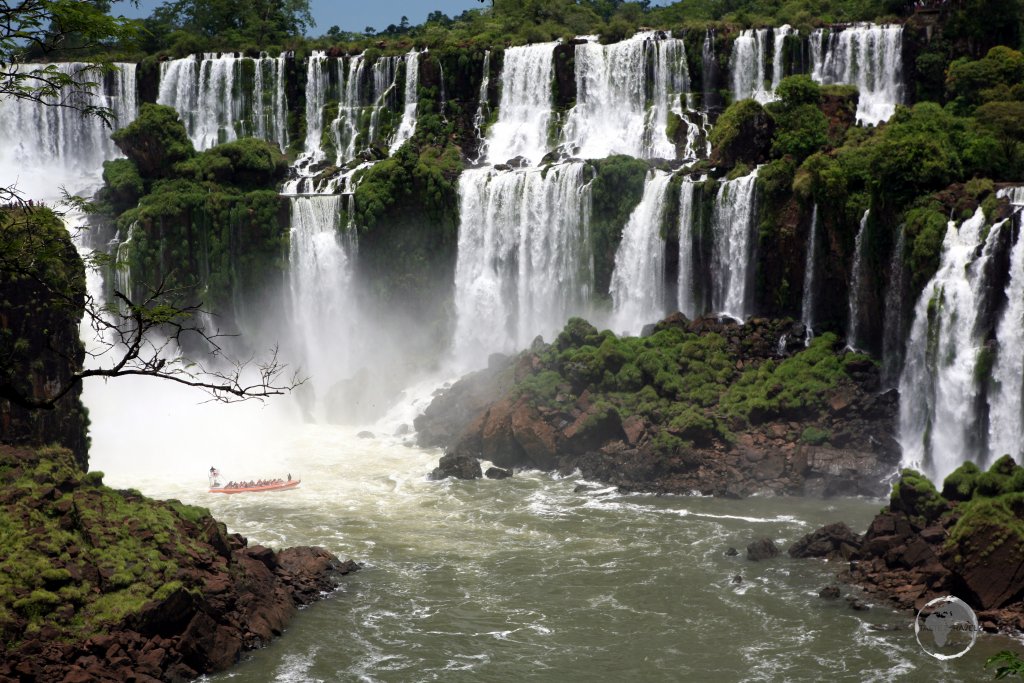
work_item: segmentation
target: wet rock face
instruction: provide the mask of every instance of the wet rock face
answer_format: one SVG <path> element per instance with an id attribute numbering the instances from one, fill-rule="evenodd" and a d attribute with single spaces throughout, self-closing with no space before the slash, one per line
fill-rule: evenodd
<path id="1" fill-rule="evenodd" d="M 788 550 L 788 554 L 794 558 L 806 558 L 811 557 L 849 560 L 856 552 L 861 544 L 861 537 L 852 531 L 845 523 L 840 522 L 825 526 L 795 542 Z"/>

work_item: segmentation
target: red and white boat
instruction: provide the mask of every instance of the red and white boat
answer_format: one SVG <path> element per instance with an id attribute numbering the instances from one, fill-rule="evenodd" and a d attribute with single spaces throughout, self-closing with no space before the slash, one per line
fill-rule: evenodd
<path id="1" fill-rule="evenodd" d="M 288 490 L 299 485 L 302 479 L 280 479 L 271 483 L 266 483 L 260 486 L 210 486 L 210 494 L 254 494 L 262 492 L 265 490 Z"/>

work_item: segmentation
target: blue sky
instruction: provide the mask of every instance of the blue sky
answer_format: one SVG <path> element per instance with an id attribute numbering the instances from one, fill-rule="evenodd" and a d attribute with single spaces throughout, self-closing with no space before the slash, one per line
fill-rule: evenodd
<path id="1" fill-rule="evenodd" d="M 489 3 L 481 3 L 477 0 L 311 0 L 311 6 L 316 25 L 309 33 L 315 36 L 322 35 L 334 24 L 343 30 L 361 32 L 368 26 L 380 30 L 391 24 L 399 24 L 402 16 L 407 16 L 411 24 L 421 24 L 430 12 L 439 10 L 450 16 L 458 15 L 464 10 L 489 6 Z M 117 2 L 112 11 L 130 17 L 144 17 L 149 15 L 156 6 L 163 4 L 163 0 L 141 0 L 137 9 L 128 2 Z M 655 0 L 654 5 L 668 4 L 671 0 Z"/>

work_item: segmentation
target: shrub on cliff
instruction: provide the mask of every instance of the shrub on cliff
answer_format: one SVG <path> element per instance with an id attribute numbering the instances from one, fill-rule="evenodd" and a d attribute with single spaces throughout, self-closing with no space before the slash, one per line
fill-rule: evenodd
<path id="1" fill-rule="evenodd" d="M 712 145 L 712 163 L 730 167 L 740 163 L 751 165 L 759 164 L 767 159 L 772 139 L 774 123 L 760 103 L 748 99 L 733 103 L 722 114 L 709 134 L 709 140 Z"/>
<path id="2" fill-rule="evenodd" d="M 176 110 L 171 107 L 144 102 L 140 108 L 138 117 L 130 124 L 112 134 L 112 138 L 117 146 L 135 165 L 143 179 L 147 181 L 167 177 L 173 174 L 175 163 L 188 159 L 194 155 L 195 151 Z"/>
<path id="3" fill-rule="evenodd" d="M 591 185 L 591 240 L 594 256 L 595 291 L 601 294 L 607 294 L 614 265 L 615 254 L 620 242 L 622 231 L 630 215 L 642 198 L 644 184 L 649 167 L 647 162 L 629 156 L 618 155 L 591 162 L 595 172 L 595 177 Z"/>

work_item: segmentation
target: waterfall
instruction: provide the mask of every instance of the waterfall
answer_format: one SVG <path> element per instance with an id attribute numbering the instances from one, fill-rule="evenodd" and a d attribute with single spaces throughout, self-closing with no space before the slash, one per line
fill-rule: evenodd
<path id="1" fill-rule="evenodd" d="M 679 213 L 678 227 L 679 237 L 678 275 L 677 286 L 677 302 L 678 310 L 691 319 L 698 314 L 694 289 L 696 285 L 694 267 L 693 238 L 695 183 L 687 178 L 683 178 L 680 188 Z"/>
<path id="2" fill-rule="evenodd" d="M 296 166 L 310 166 L 324 161 L 325 157 L 322 145 L 322 140 L 324 125 L 324 109 L 326 105 L 329 85 L 328 58 L 324 51 L 315 50 L 307 59 L 306 70 L 305 109 L 306 135 L 303 154 L 296 163 Z"/>
<path id="3" fill-rule="evenodd" d="M 849 290 L 847 345 L 848 349 L 857 349 L 858 335 L 859 331 L 860 299 L 863 275 L 863 261 L 864 239 L 867 228 L 870 210 L 865 210 L 855 240 L 854 253 Z"/>
<path id="4" fill-rule="evenodd" d="M 805 259 L 805 265 L 801 313 L 801 319 L 806 329 L 806 340 L 808 345 L 813 336 L 814 312 L 814 292 L 816 269 L 816 253 L 817 235 L 819 228 L 818 206 L 815 202 L 813 207 L 809 237 Z"/>
<path id="5" fill-rule="evenodd" d="M 732 88 L 734 101 L 752 98 L 762 103 L 773 99 L 772 93 L 765 89 L 765 64 L 767 53 L 767 45 L 770 29 L 746 29 L 734 40 L 731 61 Z"/>
<path id="6" fill-rule="evenodd" d="M 989 398 L 989 442 L 990 460 L 1008 453 L 1019 462 L 1024 455 L 1024 361 L 1024 233 L 1024 227 L 1019 206 L 1024 203 L 1024 188 L 1017 187 L 1001 194 L 1008 195 L 1017 213 L 1014 219 L 1017 229 L 1017 239 L 1011 253 L 1009 279 L 1006 289 L 1007 306 L 998 324 L 996 335 L 999 350 L 991 373 L 994 387 Z"/>
<path id="7" fill-rule="evenodd" d="M 552 42 L 506 49 L 500 78 L 501 90 L 498 118 L 489 130 L 487 142 L 487 159 L 489 163 L 501 163 L 519 156 L 525 157 L 533 164 L 539 163 L 549 149 L 548 138 L 548 129 L 552 114 L 552 94 L 550 85 L 554 75 L 554 49 L 558 43 Z"/>
<path id="8" fill-rule="evenodd" d="M 898 382 L 900 366 L 902 362 L 902 346 L 905 332 L 904 327 L 904 271 L 905 273 L 904 256 L 906 245 L 906 226 L 901 224 L 896 244 L 890 259 L 888 286 L 886 291 L 883 327 L 882 381 L 887 386 L 895 386 Z"/>
<path id="9" fill-rule="evenodd" d="M 756 177 L 759 170 L 755 169 L 751 174 L 733 180 L 721 182 L 715 202 L 712 220 L 713 247 L 712 260 L 712 305 L 715 312 L 743 321 L 752 309 L 751 294 L 753 279 L 751 269 L 753 261 L 754 242 L 753 238 L 756 222 Z"/>
<path id="10" fill-rule="evenodd" d="M 415 131 L 418 100 L 419 66 L 419 53 L 414 49 L 407 54 L 405 59 L 406 69 L 404 96 L 404 108 L 401 122 L 390 149 L 392 154 L 403 144 L 411 138 Z"/>
<path id="11" fill-rule="evenodd" d="M 665 314 L 665 245 L 661 230 L 666 206 L 665 197 L 672 175 L 661 171 L 650 171 L 647 176 L 641 201 L 632 212 L 623 230 L 611 279 L 610 292 L 613 303 L 612 327 L 617 332 L 638 334 L 645 324 L 658 321 Z"/>
<path id="12" fill-rule="evenodd" d="M 488 91 L 490 83 L 490 58 L 491 54 L 490 50 L 486 50 L 484 54 L 483 65 L 483 73 L 478 98 L 478 106 L 473 121 L 479 143 L 476 160 L 478 162 L 487 156 L 487 146 L 483 130 L 486 122 L 489 110 L 488 99 Z"/>
<path id="13" fill-rule="evenodd" d="M 813 79 L 823 84 L 846 84 L 858 86 L 860 94 L 857 112 L 857 120 L 866 124 L 875 124 L 890 119 L 895 109 L 895 105 L 903 102 L 902 65 L 902 25 L 856 24 L 841 30 L 826 33 L 820 29 L 813 32 L 810 41 Z"/>
<path id="14" fill-rule="evenodd" d="M 966 459 L 979 460 L 986 454 L 977 452 L 976 440 L 978 383 L 974 373 L 983 341 L 979 332 L 979 300 L 985 287 L 984 272 L 1004 223 L 992 227 L 984 238 L 985 216 L 981 207 L 960 226 L 950 221 L 945 235 L 939 269 L 924 289 L 915 307 L 914 320 L 908 341 L 904 367 L 900 380 L 900 439 L 906 465 L 926 469 L 935 481 L 940 481 Z"/>
<path id="15" fill-rule="evenodd" d="M 720 97 L 717 90 L 718 85 L 719 65 L 714 49 L 714 30 L 707 27 L 702 47 L 702 103 L 704 111 L 720 105 Z"/>
<path id="16" fill-rule="evenodd" d="M 202 150 L 243 137 L 258 137 L 276 143 L 282 150 L 287 146 L 286 125 L 287 112 L 284 91 L 284 74 L 285 54 L 273 59 L 264 53 L 258 58 L 241 57 L 233 53 L 206 53 L 200 58 L 193 56 L 161 63 L 158 103 L 170 106 L 177 110 L 196 149 Z M 268 111 L 265 103 L 268 99 L 272 103 Z M 245 87 L 251 74 L 251 87 Z"/>
<path id="17" fill-rule="evenodd" d="M 354 240 L 348 243 L 339 236 L 339 214 L 341 197 L 337 195 L 292 197 L 289 264 L 291 301 L 296 342 L 302 350 L 302 372 L 310 375 L 316 387 L 328 387 L 344 375 L 348 369 L 344 355 L 355 333 L 354 312 L 354 298 L 352 293 Z"/>
<path id="18" fill-rule="evenodd" d="M 349 58 L 347 73 L 342 59 L 338 59 L 338 76 L 341 94 L 338 105 L 338 115 L 331 124 L 331 139 L 335 149 L 335 165 L 340 166 L 355 157 L 357 149 L 357 140 L 364 96 L 363 89 L 365 62 L 362 54 Z"/>
<path id="19" fill-rule="evenodd" d="M 5 187 L 17 183 L 20 191 L 36 198 L 53 195 L 57 186 L 64 183 L 79 183 L 86 175 L 90 181 L 98 179 L 103 162 L 121 155 L 110 137 L 111 129 L 119 129 L 133 121 L 137 114 L 136 65 L 132 63 L 118 63 L 113 73 L 105 75 L 83 63 L 62 63 L 51 65 L 41 64 L 21 65 L 22 69 L 42 69 L 52 66 L 61 73 L 73 77 L 77 83 L 94 85 L 60 93 L 55 97 L 45 97 L 41 103 L 24 99 L 9 98 L 0 100 L 0 132 L 6 142 L 0 156 L 0 179 Z M 80 114 L 83 107 L 103 107 L 109 109 L 114 117 L 108 128 L 99 117 Z M 80 186 L 68 186 L 70 191 L 80 191 Z M 56 106 L 59 101 L 71 106 Z"/>
<path id="20" fill-rule="evenodd" d="M 488 354 L 495 351 L 512 351 L 526 346 L 538 333 L 551 339 L 571 316 L 585 314 L 593 282 L 593 260 L 589 245 L 589 186 L 585 182 L 585 164 L 576 162 L 539 169 L 499 171 L 489 168 L 465 170 L 459 179 L 460 219 L 455 286 L 456 331 L 454 356 L 469 367 L 485 363 Z"/>
<path id="21" fill-rule="evenodd" d="M 379 126 L 381 114 L 396 86 L 398 67 L 403 58 L 396 56 L 391 57 L 379 57 L 371 66 L 372 96 L 373 103 L 371 107 L 367 135 L 368 144 L 372 144 L 380 138 Z M 415 106 L 413 112 L 413 129 L 415 121 Z M 405 92 L 408 98 L 408 80 Z M 406 124 L 404 117 L 400 125 Z M 415 87 L 413 103 L 415 104 Z M 408 133 L 411 137 L 411 128 Z"/>
<path id="22" fill-rule="evenodd" d="M 584 158 L 602 158 L 615 154 L 624 154 L 640 158 L 676 158 L 676 147 L 666 136 L 669 113 L 683 114 L 681 100 L 689 91 L 690 85 L 683 40 L 672 38 L 656 39 L 654 32 L 642 32 L 616 44 L 602 45 L 593 41 L 577 45 L 575 54 L 576 104 L 569 112 L 563 132 L 563 141 L 572 155 Z M 649 92 L 653 100 L 648 102 Z"/>
<path id="23" fill-rule="evenodd" d="M 784 53 L 785 37 L 798 35 L 798 31 L 787 24 L 785 24 L 773 30 L 773 71 L 771 87 L 773 94 L 780 82 L 785 75 L 784 70 Z"/>

